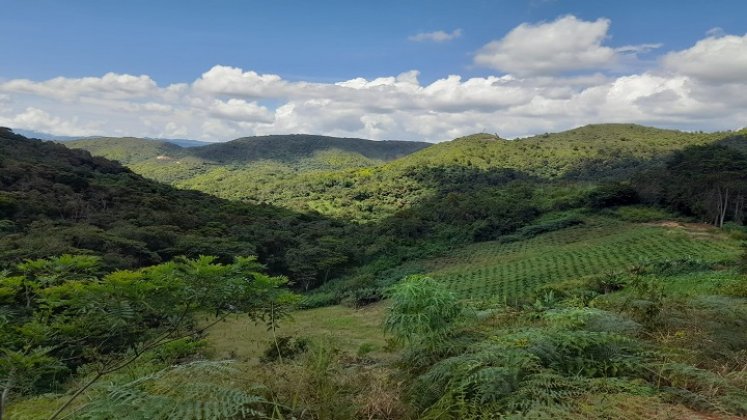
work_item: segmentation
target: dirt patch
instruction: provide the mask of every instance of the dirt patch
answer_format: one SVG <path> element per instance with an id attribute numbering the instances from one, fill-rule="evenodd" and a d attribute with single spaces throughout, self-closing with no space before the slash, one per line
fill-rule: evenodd
<path id="1" fill-rule="evenodd" d="M 660 221 L 658 222 L 644 223 L 644 225 L 653 226 L 665 227 L 670 228 L 683 228 L 689 230 L 689 231 L 714 233 L 715 226 L 703 223 L 693 223 L 674 221 Z"/>
<path id="2" fill-rule="evenodd" d="M 643 224 L 649 226 L 664 227 L 670 229 L 677 229 L 686 234 L 690 237 L 693 238 L 708 240 L 715 240 L 723 238 L 724 232 L 710 224 L 702 223 L 694 223 L 675 221 L 664 221 L 647 223 Z"/>

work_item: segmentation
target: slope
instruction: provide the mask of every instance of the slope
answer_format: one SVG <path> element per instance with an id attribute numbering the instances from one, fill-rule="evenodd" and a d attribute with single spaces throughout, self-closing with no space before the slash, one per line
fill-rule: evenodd
<path id="1" fill-rule="evenodd" d="M 589 218 L 585 224 L 541 235 L 530 239 L 512 243 L 488 242 L 472 245 L 452 252 L 442 258 L 427 261 L 423 263 L 427 273 L 442 282 L 461 296 L 475 298 L 497 298 L 502 301 L 512 302 L 530 295 L 544 285 L 581 277 L 625 270 L 644 263 L 687 259 L 712 263 L 736 259 L 741 252 L 739 242 L 713 227 L 682 223 L 630 223 L 611 218 Z"/>
<path id="2" fill-rule="evenodd" d="M 468 189 L 480 179 L 489 178 L 497 172 L 513 171 L 520 176 L 543 182 L 561 180 L 593 182 L 624 179 L 645 168 L 658 165 L 674 152 L 694 145 L 715 143 L 727 139 L 733 148 L 747 142 L 739 133 L 690 133 L 625 124 L 604 124 L 587 126 L 564 132 L 516 140 L 506 140 L 485 134 L 474 135 L 431 146 L 385 164 L 369 168 L 353 168 L 302 173 L 288 173 L 281 171 L 254 178 L 255 170 L 239 169 L 212 173 L 179 182 L 178 186 L 201 190 L 226 198 L 269 203 L 302 211 L 315 211 L 336 217 L 365 221 L 381 220 L 439 194 L 444 183 L 456 184 L 455 179 L 460 178 L 461 189 Z M 448 192 L 461 190 L 456 186 Z"/>
<path id="3" fill-rule="evenodd" d="M 161 156 L 167 158 L 170 156 L 179 156 L 182 152 L 182 147 L 165 141 L 146 139 L 127 137 L 122 138 L 102 137 L 97 138 L 90 138 L 70 141 L 63 143 L 68 147 L 76 149 L 83 149 L 89 151 L 92 155 L 105 157 L 111 160 L 115 160 L 125 165 L 133 164 Z"/>
<path id="4" fill-rule="evenodd" d="M 640 169 L 642 163 L 663 160 L 669 153 L 689 146 L 713 143 L 724 138 L 731 137 L 731 133 L 718 132 L 712 133 L 693 133 L 647 127 L 633 124 L 595 124 L 557 133 L 548 133 L 532 137 L 514 140 L 506 140 L 487 134 L 478 134 L 439 144 L 406 157 L 394 163 L 395 167 L 406 167 L 455 165 L 482 168 L 510 168 L 546 178 L 569 177 L 583 177 L 599 179 L 600 175 L 608 177 L 618 177 L 628 175 L 633 171 Z"/>
<path id="5" fill-rule="evenodd" d="M 6 265 L 28 258 L 37 258 L 70 253 L 96 254 L 103 256 L 109 266 L 128 267 L 152 264 L 178 256 L 216 255 L 227 261 L 238 255 L 257 255 L 272 271 L 292 274 L 302 258 L 304 275 L 313 277 L 322 272 L 328 273 L 347 260 L 347 254 L 336 249 L 345 247 L 334 241 L 325 241 L 326 236 L 345 237 L 345 225 L 319 217 L 299 214 L 277 208 L 228 202 L 199 192 L 181 190 L 143 178 L 117 163 L 54 143 L 28 139 L 0 128 L 0 261 Z M 301 248 L 338 256 L 334 262 L 327 261 L 323 269 L 302 256 Z"/>
<path id="6" fill-rule="evenodd" d="M 232 182 L 240 182 L 246 178 L 264 182 L 269 177 L 280 175 L 284 178 L 292 178 L 298 174 L 307 172 L 332 171 L 373 166 L 407 155 L 430 145 L 422 142 L 388 141 L 376 141 L 353 138 L 341 138 L 301 134 L 246 137 L 223 143 L 217 143 L 199 147 L 183 148 L 162 141 L 128 138 L 106 138 L 66 142 L 67 147 L 86 149 L 93 154 L 120 161 L 144 176 L 167 183 L 180 183 L 181 187 L 195 188 L 227 198 L 237 194 L 221 194 L 216 183 L 225 184 L 225 178 L 237 178 Z"/>

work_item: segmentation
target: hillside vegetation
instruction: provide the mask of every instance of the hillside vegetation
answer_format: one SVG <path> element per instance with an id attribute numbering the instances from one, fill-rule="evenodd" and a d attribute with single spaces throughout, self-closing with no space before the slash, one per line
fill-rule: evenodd
<path id="1" fill-rule="evenodd" d="M 101 256 L 109 267 L 137 267 L 169 260 L 176 256 L 216 255 L 226 262 L 239 255 L 256 255 L 275 272 L 290 273 L 301 248 L 330 252 L 336 241 L 324 241 L 325 237 L 344 236 L 344 225 L 318 217 L 297 214 L 283 209 L 228 202 L 199 192 L 180 190 L 143 178 L 117 163 L 54 143 L 30 140 L 4 129 L 0 133 L 0 262 L 5 267 L 29 258 L 41 258 L 66 254 L 93 254 Z M 305 274 L 315 276 L 314 262 L 303 257 Z M 323 270 L 329 271 L 329 262 Z M 346 261 L 342 255 L 337 260 Z"/>
<path id="2" fill-rule="evenodd" d="M 0 411 L 10 418 L 299 419 L 636 419 L 641 418 L 726 419 L 747 417 L 747 213 L 747 156 L 743 152 L 747 133 L 686 133 L 613 123 L 512 141 L 482 134 L 408 151 L 354 140 L 347 149 L 335 141 L 299 136 L 245 140 L 188 150 L 136 140 L 95 140 L 129 160 L 128 166 L 82 152 L 0 131 L 0 390 Z M 173 184 L 166 185 L 133 173 L 130 169 Z"/>
<path id="3" fill-rule="evenodd" d="M 451 184 L 456 173 L 506 172 L 510 170 L 519 176 L 542 180 L 569 180 L 592 181 L 625 179 L 644 168 L 660 166 L 671 153 L 690 146 L 723 143 L 736 149 L 744 148 L 744 133 L 691 133 L 625 124 L 603 124 L 587 126 L 563 132 L 515 140 L 506 140 L 487 134 L 473 135 L 426 147 L 423 143 L 406 150 L 396 143 L 398 153 L 369 153 L 356 142 L 346 149 L 334 142 L 336 150 L 318 154 L 316 143 L 308 143 L 311 136 L 275 136 L 263 138 L 241 139 L 224 144 L 190 149 L 190 156 L 175 160 L 152 157 L 146 160 L 128 164 L 137 173 L 184 188 L 195 189 L 225 198 L 256 203 L 267 203 L 306 212 L 311 211 L 342 219 L 362 222 L 379 221 L 438 194 L 438 185 L 434 185 L 434 174 L 440 172 Z M 109 158 L 114 151 L 88 149 Z M 247 156 L 262 158 L 250 165 Z M 261 145 L 267 150 L 263 156 L 257 152 Z M 389 163 L 382 162 L 399 156 L 403 156 Z M 354 151 L 366 158 L 347 153 Z"/>
<path id="4" fill-rule="evenodd" d="M 593 275 L 597 275 L 633 267 L 653 261 L 691 260 L 712 263 L 735 260 L 742 252 L 737 241 L 711 227 L 699 225 L 690 225 L 650 223 L 632 223 L 606 218 L 588 220 L 582 225 L 545 234 L 524 241 L 505 243 L 486 242 L 469 246 L 424 263 L 426 273 L 444 284 L 459 296 L 470 298 L 497 298 L 506 302 L 525 297 L 547 284 Z"/>

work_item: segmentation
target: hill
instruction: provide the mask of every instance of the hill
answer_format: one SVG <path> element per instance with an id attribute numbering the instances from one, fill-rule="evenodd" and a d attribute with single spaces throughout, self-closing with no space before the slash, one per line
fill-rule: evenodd
<path id="1" fill-rule="evenodd" d="M 255 203 L 266 203 L 305 212 L 313 211 L 337 218 L 366 222 L 382 220 L 404 209 L 412 208 L 426 199 L 467 188 L 478 179 L 489 179 L 499 172 L 513 171 L 515 177 L 531 178 L 542 182 L 560 180 L 588 182 L 623 180 L 642 170 L 660 165 L 673 153 L 691 146 L 723 142 L 737 151 L 747 143 L 745 133 L 692 133 L 626 124 L 597 124 L 562 132 L 514 140 L 506 140 L 487 134 L 477 134 L 434 145 L 400 142 L 378 142 L 310 136 L 271 136 L 243 139 L 188 150 L 189 155 L 167 154 L 162 150 L 151 150 L 147 159 L 129 163 L 129 167 L 142 175 L 184 188 L 199 190 L 224 198 Z M 99 150 L 93 152 L 112 157 L 117 149 Z M 385 163 L 396 155 L 396 151 L 403 156 Z"/>
<path id="2" fill-rule="evenodd" d="M 199 185 L 215 178 L 238 176 L 263 182 L 268 177 L 292 177 L 297 174 L 312 171 L 331 171 L 372 166 L 401 157 L 430 145 L 429 143 L 396 141 L 376 141 L 352 138 L 340 138 L 310 135 L 274 135 L 270 136 L 246 137 L 227 142 L 188 148 L 175 147 L 163 141 L 128 138 L 107 138 L 66 142 L 66 146 L 87 150 L 96 155 L 120 161 L 135 171 L 149 178 L 190 188 L 194 188 L 191 179 L 201 177 L 193 183 Z M 220 196 L 230 197 L 218 194 L 208 186 L 205 190 Z"/>
<path id="3" fill-rule="evenodd" d="M 324 271 L 328 274 L 337 264 L 346 261 L 346 256 L 332 249 L 338 246 L 335 241 L 324 241 L 327 236 L 345 236 L 343 224 L 320 217 L 301 215 L 283 209 L 229 202 L 195 191 L 180 190 L 142 177 L 117 163 L 79 150 L 73 150 L 56 143 L 28 139 L 7 129 L 0 129 L 0 261 L 6 266 L 27 258 L 39 258 L 70 253 L 101 255 L 109 267 L 131 267 L 152 264 L 179 256 L 215 255 L 225 260 L 242 255 L 257 255 L 273 272 L 293 273 L 303 249 L 338 255 L 337 262 L 327 262 Z M 304 259 L 304 276 L 315 276 L 315 263 Z M 148 146 L 172 148 L 179 147 L 146 142 Z"/>
<path id="4" fill-rule="evenodd" d="M 227 163 L 245 163 L 262 160 L 274 160 L 284 162 L 292 162 L 311 157 L 322 151 L 334 150 L 349 153 L 358 154 L 373 161 L 389 161 L 406 155 L 431 145 L 431 143 L 402 141 L 377 141 L 354 138 L 340 138 L 314 135 L 297 134 L 293 135 L 276 135 L 240 138 L 229 142 L 212 144 L 201 148 L 192 150 L 192 155 L 216 162 Z"/>
<path id="5" fill-rule="evenodd" d="M 642 165 L 663 161 L 670 153 L 695 145 L 710 144 L 726 138 L 733 137 L 732 133 L 719 132 L 711 133 L 694 133 L 648 127 L 632 124 L 595 124 L 557 133 L 550 133 L 514 140 L 506 140 L 487 134 L 477 134 L 438 144 L 399 160 L 394 167 L 441 166 L 469 166 L 482 169 L 489 168 L 510 168 L 545 178 L 571 177 L 593 178 L 598 180 L 600 176 L 609 178 L 626 176 L 640 169 Z"/>
<path id="6" fill-rule="evenodd" d="M 68 147 L 88 150 L 93 154 L 116 160 L 123 158 L 122 163 L 132 164 L 139 163 L 164 155 L 174 158 L 195 158 L 214 164 L 247 164 L 258 161 L 297 162 L 308 160 L 319 154 L 334 152 L 344 155 L 353 155 L 368 163 L 389 161 L 428 147 L 431 143 L 399 141 L 377 141 L 354 138 L 343 138 L 297 134 L 295 135 L 278 135 L 246 137 L 222 143 L 204 144 L 200 146 L 187 148 L 162 140 L 141 139 L 128 137 L 120 138 L 89 138 L 64 142 Z"/>
<path id="7" fill-rule="evenodd" d="M 83 149 L 88 151 L 95 156 L 101 156 L 111 160 L 115 160 L 125 165 L 133 164 L 161 156 L 175 156 L 182 153 L 182 147 L 165 141 L 128 137 L 120 138 L 98 137 L 68 141 L 64 143 L 68 147 L 76 149 Z"/>

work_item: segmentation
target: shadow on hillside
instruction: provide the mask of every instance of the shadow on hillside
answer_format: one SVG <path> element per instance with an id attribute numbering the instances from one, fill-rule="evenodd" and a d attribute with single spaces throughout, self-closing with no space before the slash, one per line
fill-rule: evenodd
<path id="1" fill-rule="evenodd" d="M 369 159 L 387 161 L 401 157 L 429 146 L 431 143 L 400 141 L 377 141 L 352 138 L 341 138 L 312 135 L 296 134 L 294 135 L 277 135 L 243 138 L 224 143 L 192 148 L 183 149 L 182 154 L 207 160 L 218 163 L 226 163 L 237 164 L 263 160 L 276 160 L 284 162 L 291 162 L 310 157 L 321 151 L 332 150 L 360 154 Z"/>
<path id="2" fill-rule="evenodd" d="M 193 258 L 203 255 L 217 256 L 224 263 L 238 256 L 256 255 L 274 273 L 282 273 L 306 281 L 319 281 L 355 261 L 355 248 L 345 238 L 355 237 L 353 225 L 316 214 L 306 214 L 268 205 L 255 205 L 225 200 L 198 191 L 182 190 L 144 178 L 115 162 L 92 156 L 86 151 L 69 149 L 59 144 L 29 139 L 0 128 L 0 268 L 31 258 L 43 258 L 68 254 L 87 254 L 101 256 L 109 268 L 131 268 L 159 263 L 182 255 Z"/>

